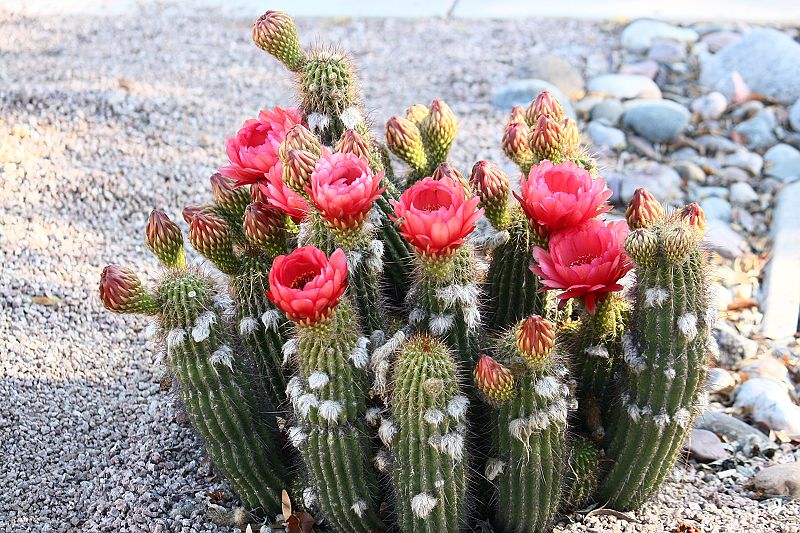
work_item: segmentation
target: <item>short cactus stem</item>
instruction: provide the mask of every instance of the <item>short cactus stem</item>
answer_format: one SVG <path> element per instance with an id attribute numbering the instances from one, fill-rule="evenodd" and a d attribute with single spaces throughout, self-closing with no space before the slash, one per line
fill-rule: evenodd
<path id="1" fill-rule="evenodd" d="M 303 65 L 306 55 L 299 42 L 294 22 L 286 13 L 278 11 L 268 11 L 254 23 L 252 37 L 257 46 L 275 57 L 285 65 L 291 71 L 299 71 Z"/>
<path id="2" fill-rule="evenodd" d="M 434 168 L 446 160 L 451 145 L 457 133 L 458 122 L 455 115 L 447 104 L 442 99 L 434 99 L 427 115 L 422 121 L 421 130 L 428 159 L 429 168 Z"/>
<path id="3" fill-rule="evenodd" d="M 671 470 L 693 420 L 703 406 L 702 387 L 707 371 L 708 354 L 713 341 L 709 333 L 715 316 L 709 311 L 708 284 L 705 273 L 706 257 L 699 244 L 691 238 L 695 231 L 683 220 L 679 218 L 657 222 L 645 229 L 656 240 L 657 256 L 653 261 L 636 265 L 635 303 L 628 330 L 622 340 L 625 371 L 620 396 L 613 406 L 610 428 L 606 436 L 606 453 L 614 461 L 607 475 L 600 485 L 599 498 L 615 508 L 625 510 L 637 508 L 652 495 Z"/>
<path id="4" fill-rule="evenodd" d="M 336 230 L 332 231 L 333 236 L 336 246 L 345 250 L 348 258 L 348 279 L 350 284 L 348 290 L 357 312 L 362 331 L 365 335 L 369 335 L 374 331 L 384 329 L 385 322 L 382 310 L 383 298 L 380 292 L 380 286 L 383 268 L 383 255 L 384 247 L 383 242 L 375 238 L 371 222 L 349 230 Z"/>
<path id="5" fill-rule="evenodd" d="M 149 216 L 146 228 L 146 236 L 145 240 L 148 247 L 164 266 L 175 268 L 184 268 L 186 264 L 182 233 L 179 226 L 168 217 L 163 211 L 153 210 Z"/>
<path id="6" fill-rule="evenodd" d="M 134 271 L 128 268 L 117 265 L 109 265 L 102 271 L 100 283 L 100 297 L 103 304 L 109 311 L 117 313 L 132 313 L 152 315 L 158 312 L 159 307 L 155 297 L 147 291 Z"/>
<path id="7" fill-rule="evenodd" d="M 570 436 L 569 451 L 565 478 L 564 499 L 561 506 L 561 512 L 566 513 L 581 509 L 590 503 L 591 499 L 597 488 L 600 469 L 600 452 L 591 441 L 579 436 Z"/>
<path id="8" fill-rule="evenodd" d="M 329 319 L 301 327 L 297 338 L 291 346 L 300 373 L 289 382 L 287 392 L 294 408 L 296 422 L 289 430 L 290 441 L 300 449 L 319 507 L 332 527 L 339 531 L 370 533 L 377 529 L 385 529 L 378 517 L 378 509 L 375 495 L 378 491 L 377 482 L 368 461 L 369 447 L 363 420 L 366 410 L 366 396 L 360 393 L 368 388 L 366 369 L 368 363 L 367 338 L 359 336 L 359 327 L 349 301 L 344 297 Z"/>
<path id="9" fill-rule="evenodd" d="M 401 349 L 395 365 L 393 391 L 390 399 L 391 419 L 384 419 L 380 433 L 394 460 L 391 475 L 398 529 L 403 532 L 456 533 L 464 529 L 467 519 L 466 502 L 468 453 L 465 433 L 469 400 L 459 390 L 456 366 L 448 349 L 439 341 L 427 335 L 419 335 L 408 340 Z"/>
<path id="10" fill-rule="evenodd" d="M 415 181 L 424 177 L 429 167 L 427 156 L 419 128 L 414 122 L 402 117 L 396 116 L 387 121 L 386 135 L 387 147 L 399 158 L 408 165 L 412 172 L 412 179 Z"/>
<path id="11" fill-rule="evenodd" d="M 597 305 L 595 314 L 584 312 L 577 332 L 573 335 L 570 349 L 574 363 L 574 370 L 578 385 L 578 402 L 581 415 L 579 419 L 585 424 L 585 429 L 597 443 L 602 441 L 608 427 L 608 413 L 614 397 L 607 392 L 615 388 L 615 374 L 622 363 L 622 340 L 626 324 L 630 315 L 630 307 L 626 300 L 617 293 L 612 293 Z"/>
<path id="12" fill-rule="evenodd" d="M 494 410 L 497 451 L 497 457 L 489 460 L 486 467 L 486 477 L 497 485 L 498 502 L 494 520 L 495 527 L 504 532 L 525 533 L 542 533 L 550 530 L 560 504 L 566 454 L 567 399 L 569 391 L 563 380 L 567 370 L 553 354 L 543 359 L 536 370 L 527 365 L 517 376 L 516 396 Z M 515 336 L 512 331 L 502 338 L 497 349 L 500 360 L 513 368 L 523 357 L 517 347 Z"/>

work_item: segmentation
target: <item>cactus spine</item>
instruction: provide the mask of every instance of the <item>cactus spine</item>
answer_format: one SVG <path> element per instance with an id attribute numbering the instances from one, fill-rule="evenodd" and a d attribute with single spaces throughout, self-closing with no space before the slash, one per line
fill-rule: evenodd
<path id="1" fill-rule="evenodd" d="M 486 469 L 487 478 L 497 483 L 498 501 L 495 522 L 502 532 L 527 533 L 547 531 L 553 522 L 560 504 L 565 460 L 568 389 L 562 381 L 567 369 L 558 362 L 551 349 L 542 351 L 528 347 L 542 345 L 538 339 L 530 339 L 530 331 L 522 329 L 525 323 L 518 325 L 518 331 L 509 333 L 502 337 L 497 352 L 508 366 L 517 371 L 517 387 L 513 398 L 500 404 L 495 411 L 495 425 L 498 458 L 489 460 Z M 525 339 L 519 342 L 520 332 Z M 528 346 L 521 351 L 519 346 Z"/>
<path id="2" fill-rule="evenodd" d="M 691 205 L 688 216 L 663 217 L 631 233 L 625 242 L 626 250 L 636 264 L 635 312 L 631 315 L 629 331 L 623 338 L 623 358 L 627 368 L 619 405 L 612 414 L 611 430 L 607 436 L 606 453 L 615 461 L 599 488 L 599 497 L 619 509 L 634 509 L 648 499 L 671 470 L 683 441 L 700 406 L 710 341 L 709 331 L 714 319 L 708 305 L 705 255 L 700 245 L 704 224 L 691 215 Z"/>
<path id="3" fill-rule="evenodd" d="M 329 321 L 301 327 L 296 341 L 290 341 L 290 353 L 296 345 L 296 360 L 299 374 L 290 381 L 287 392 L 292 401 L 297 419 L 296 426 L 289 429 L 291 442 L 299 447 L 319 506 L 326 518 L 336 530 L 368 533 L 383 527 L 378 517 L 378 507 L 373 495 L 377 492 L 377 482 L 368 461 L 369 443 L 363 421 L 366 410 L 366 396 L 361 393 L 369 387 L 365 368 L 368 364 L 367 339 L 358 335 L 358 326 L 350 304 L 345 297 L 341 301 Z"/>
<path id="4" fill-rule="evenodd" d="M 563 494 L 565 498 L 562 504 L 561 511 L 566 513 L 583 508 L 589 503 L 597 488 L 600 468 L 600 452 L 590 441 L 579 436 L 574 436 L 570 444 L 565 483 Z"/>
<path id="5" fill-rule="evenodd" d="M 384 421 L 384 434 L 393 433 L 388 441 L 394 458 L 391 474 L 399 531 L 411 533 L 458 533 L 466 523 L 465 503 L 467 486 L 466 465 L 468 460 L 465 439 L 465 425 L 468 400 L 459 390 L 456 367 L 449 350 L 439 341 L 427 335 L 420 335 L 411 338 L 402 348 L 395 364 L 394 387 L 390 401 L 392 421 Z M 390 432 L 386 426 L 395 428 Z"/>

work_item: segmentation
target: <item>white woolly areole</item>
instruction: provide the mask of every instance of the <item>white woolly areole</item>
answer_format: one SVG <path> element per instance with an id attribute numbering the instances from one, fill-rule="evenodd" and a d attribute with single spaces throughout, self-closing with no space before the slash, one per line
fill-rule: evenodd
<path id="1" fill-rule="evenodd" d="M 637 405 L 633 404 L 628 404 L 627 409 L 628 415 L 634 422 L 638 422 L 640 419 L 640 411 Z"/>
<path id="2" fill-rule="evenodd" d="M 288 435 L 290 442 L 295 448 L 299 448 L 306 440 L 308 436 L 300 427 L 295 426 L 288 429 Z"/>
<path id="3" fill-rule="evenodd" d="M 438 503 L 438 499 L 428 493 L 424 492 L 413 496 L 411 503 L 411 507 L 413 514 L 419 518 L 424 519 L 428 517 Z"/>
<path id="4" fill-rule="evenodd" d="M 295 403 L 295 407 L 299 415 L 303 418 L 307 417 L 312 407 L 317 407 L 319 403 L 318 397 L 312 393 L 305 393 L 298 397 Z"/>
<path id="5" fill-rule="evenodd" d="M 284 343 L 282 347 L 283 361 L 283 365 L 287 365 L 289 362 L 292 356 L 296 354 L 298 347 L 298 340 L 293 338 L 288 340 Z"/>
<path id="6" fill-rule="evenodd" d="M 684 428 L 688 426 L 691 420 L 691 414 L 686 408 L 682 408 L 675 412 L 674 418 L 675 422 L 680 426 Z"/>
<path id="7" fill-rule="evenodd" d="M 564 378 L 569 372 L 569 369 L 565 366 L 567 365 L 560 364 L 553 366 L 553 372 L 556 376 Z"/>
<path id="8" fill-rule="evenodd" d="M 439 288 L 436 292 L 437 298 L 440 299 L 446 308 L 452 307 L 459 303 L 464 306 L 476 306 L 478 302 L 478 290 L 476 286 L 472 284 L 454 284 Z"/>
<path id="9" fill-rule="evenodd" d="M 213 306 L 218 309 L 224 318 L 229 319 L 234 317 L 236 313 L 234 302 L 230 295 L 226 292 L 220 292 L 213 298 Z"/>
<path id="10" fill-rule="evenodd" d="M 665 376 L 669 379 L 674 379 L 676 376 L 676 372 L 674 368 L 671 367 L 667 367 L 663 372 Z"/>
<path id="11" fill-rule="evenodd" d="M 325 400 L 319 404 L 318 412 L 321 417 L 330 423 L 336 423 L 344 408 L 341 402 L 331 400 Z"/>
<path id="12" fill-rule="evenodd" d="M 217 315 L 212 311 L 208 310 L 203 312 L 196 318 L 194 327 L 191 332 L 193 340 L 196 342 L 201 342 L 207 339 L 210 335 L 210 327 L 217 322 Z"/>
<path id="13" fill-rule="evenodd" d="M 362 517 L 364 512 L 367 510 L 367 503 L 363 499 L 359 499 L 350 507 L 353 511 L 358 517 Z"/>
<path id="14" fill-rule="evenodd" d="M 249 336 L 256 332 L 259 328 L 259 324 L 258 320 L 252 317 L 244 317 L 239 323 L 239 331 L 241 336 Z"/>
<path id="15" fill-rule="evenodd" d="M 350 106 L 341 113 L 339 117 L 342 123 L 346 129 L 354 129 L 363 122 L 363 118 L 361 113 L 359 109 L 355 106 Z"/>
<path id="16" fill-rule="evenodd" d="M 391 448 L 393 440 L 397 432 L 397 427 L 395 423 L 389 419 L 384 418 L 378 430 L 378 435 L 383 444 L 388 448 Z"/>
<path id="17" fill-rule="evenodd" d="M 213 367 L 221 364 L 227 366 L 232 372 L 233 355 L 233 351 L 231 347 L 227 345 L 222 345 L 216 350 L 211 354 L 210 361 Z"/>
<path id="18" fill-rule="evenodd" d="M 660 428 L 665 428 L 669 424 L 670 420 L 669 415 L 665 412 L 661 412 L 660 414 L 655 416 L 654 419 L 655 424 Z"/>
<path id="19" fill-rule="evenodd" d="M 145 329 L 145 337 L 148 339 L 154 339 L 160 334 L 161 330 L 161 325 L 154 319 L 149 321 L 149 322 Z"/>
<path id="20" fill-rule="evenodd" d="M 348 272 L 353 272 L 361 261 L 363 256 L 363 255 L 360 251 L 350 250 L 345 253 L 347 261 L 348 268 Z"/>
<path id="21" fill-rule="evenodd" d="M 304 392 L 302 383 L 301 379 L 297 376 L 293 376 L 287 383 L 286 390 L 286 394 L 292 403 Z"/>
<path id="22" fill-rule="evenodd" d="M 590 356 L 608 359 L 610 355 L 607 349 L 604 345 L 597 345 L 595 346 L 591 346 L 584 349 L 584 353 Z"/>
<path id="23" fill-rule="evenodd" d="M 434 484 L 435 488 L 440 489 L 445 486 L 445 480 L 441 478 L 438 478 L 435 482 Z"/>
<path id="24" fill-rule="evenodd" d="M 311 234 L 311 224 L 308 222 L 303 222 L 299 224 L 299 228 L 297 236 L 297 242 L 299 247 L 305 246 Z"/>
<path id="25" fill-rule="evenodd" d="M 469 306 L 462 308 L 462 311 L 465 324 L 469 330 L 473 330 L 477 328 L 480 324 L 480 313 L 477 306 Z"/>
<path id="26" fill-rule="evenodd" d="M 329 116 L 321 113 L 316 112 L 308 115 L 307 120 L 309 127 L 312 131 L 319 132 L 325 130 L 329 126 L 331 119 Z"/>
<path id="27" fill-rule="evenodd" d="M 169 352 L 176 347 L 180 345 L 185 341 L 186 335 L 186 331 L 181 328 L 176 328 L 169 331 L 167 335 L 167 348 Z"/>
<path id="28" fill-rule="evenodd" d="M 378 471 L 384 473 L 388 473 L 390 467 L 392 463 L 392 458 L 390 453 L 386 449 L 382 448 L 377 453 L 374 459 L 374 463 Z"/>
<path id="29" fill-rule="evenodd" d="M 368 246 L 366 262 L 368 269 L 375 273 L 379 273 L 383 271 L 384 265 L 382 259 L 384 251 L 384 246 L 383 241 L 377 239 L 370 241 Z"/>
<path id="30" fill-rule="evenodd" d="M 392 356 L 406 340 L 406 335 L 401 329 L 384 344 L 373 351 L 371 362 L 371 366 L 374 373 L 374 378 L 373 389 L 379 394 L 385 392 L 389 384 L 388 374 L 390 367 L 390 361 Z"/>
<path id="31" fill-rule="evenodd" d="M 309 375 L 308 380 L 308 385 L 310 389 L 315 390 L 319 389 L 327 385 L 330 381 L 329 377 L 327 373 L 323 371 L 314 371 Z"/>
<path id="32" fill-rule="evenodd" d="M 425 311 L 421 308 L 414 308 L 409 314 L 409 323 L 413 325 L 418 323 L 422 321 L 426 316 Z"/>
<path id="33" fill-rule="evenodd" d="M 361 336 L 357 341 L 356 345 L 350 355 L 350 358 L 356 368 L 365 369 L 369 362 L 369 354 L 366 347 L 369 345 L 369 338 Z"/>
<path id="34" fill-rule="evenodd" d="M 660 307 L 670 296 L 669 292 L 665 289 L 661 287 L 657 286 L 657 287 L 648 288 L 645 292 L 645 305 L 648 307 Z"/>
<path id="35" fill-rule="evenodd" d="M 271 329 L 277 331 L 279 326 L 280 316 L 280 312 L 276 309 L 270 309 L 262 313 L 261 320 L 267 330 Z"/>
<path id="36" fill-rule="evenodd" d="M 526 446 L 528 445 L 528 441 L 531 433 L 529 421 L 527 417 L 520 417 L 522 418 L 513 419 L 509 424 L 509 431 L 512 436 L 521 442 Z"/>
<path id="37" fill-rule="evenodd" d="M 552 404 L 548 409 L 547 414 L 550 423 L 562 424 L 566 422 L 568 415 L 568 404 L 565 400 L 561 399 Z"/>
<path id="38" fill-rule="evenodd" d="M 459 462 L 463 459 L 464 451 L 464 437 L 462 433 L 457 431 L 453 431 L 445 434 L 436 439 L 436 444 L 434 447 L 440 452 L 448 456 L 455 461 Z"/>
<path id="39" fill-rule="evenodd" d="M 317 494 L 315 490 L 310 487 L 306 487 L 303 491 L 302 498 L 303 496 L 303 502 L 305 507 L 310 508 L 316 504 L 317 500 Z"/>
<path id="40" fill-rule="evenodd" d="M 454 395 L 447 405 L 447 410 L 451 417 L 455 419 L 457 422 L 462 420 L 465 416 L 469 405 L 469 400 L 465 395 Z"/>
<path id="41" fill-rule="evenodd" d="M 373 389 L 376 393 L 381 394 L 387 390 L 389 381 L 388 377 L 390 366 L 390 362 L 387 360 L 382 360 L 373 366 L 374 377 L 373 384 Z"/>
<path id="42" fill-rule="evenodd" d="M 371 407 L 367 409 L 365 415 L 365 419 L 367 423 L 371 426 L 379 426 L 382 416 L 382 408 L 378 407 Z"/>
<path id="43" fill-rule="evenodd" d="M 504 472 L 505 467 L 507 463 L 496 458 L 492 458 L 487 461 L 485 469 L 485 475 L 488 480 L 492 481 Z"/>
<path id="44" fill-rule="evenodd" d="M 488 235 L 482 236 L 478 236 L 476 231 L 470 238 L 470 241 L 473 246 L 485 252 L 490 252 L 499 246 L 506 243 L 510 238 L 510 233 L 506 230 L 501 230 L 503 231 L 494 232 Z"/>
<path id="45" fill-rule="evenodd" d="M 534 388 L 536 394 L 546 399 L 552 399 L 559 395 L 560 389 L 560 384 L 558 380 L 551 376 L 545 376 L 536 381 Z"/>
<path id="46" fill-rule="evenodd" d="M 444 421 L 444 414 L 441 410 L 434 408 L 430 408 L 426 410 L 424 416 L 424 420 L 428 423 L 437 426 Z"/>
<path id="47" fill-rule="evenodd" d="M 431 316 L 429 327 L 432 334 L 438 336 L 443 335 L 452 329 L 454 322 L 454 316 L 451 314 L 438 314 Z"/>
<path id="48" fill-rule="evenodd" d="M 697 316 L 691 313 L 687 313 L 680 316 L 677 320 L 677 324 L 678 328 L 684 337 L 689 341 L 693 340 L 697 335 L 698 332 L 697 327 Z"/>
<path id="49" fill-rule="evenodd" d="M 633 339 L 630 334 L 625 334 L 622 339 L 623 349 L 623 359 L 634 373 L 639 373 L 646 369 L 646 361 L 638 353 Z"/>
<path id="50" fill-rule="evenodd" d="M 717 340 L 714 336 L 709 336 L 707 343 L 707 349 L 709 353 L 713 356 L 715 360 L 719 359 L 720 352 Z"/>

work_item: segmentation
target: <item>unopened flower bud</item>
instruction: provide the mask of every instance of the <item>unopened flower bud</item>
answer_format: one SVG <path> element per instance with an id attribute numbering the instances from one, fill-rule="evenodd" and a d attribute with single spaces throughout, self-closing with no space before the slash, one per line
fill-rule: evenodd
<path id="1" fill-rule="evenodd" d="M 653 230 L 646 228 L 638 228 L 630 232 L 626 238 L 623 245 L 626 253 L 638 266 L 647 267 L 654 265 L 656 262 L 658 246 L 658 239 L 656 234 Z"/>
<path id="2" fill-rule="evenodd" d="M 186 223 L 190 224 L 196 215 L 200 213 L 214 213 L 214 206 L 208 205 L 191 205 L 185 207 L 182 211 L 182 215 Z M 258 188 L 254 186 L 253 190 L 258 190 Z"/>
<path id="3" fill-rule="evenodd" d="M 552 322 L 538 315 L 533 315 L 520 322 L 516 330 L 515 335 L 516 344 L 519 351 L 522 356 L 530 366 L 539 367 L 550 356 L 555 344 L 555 328 Z"/>
<path id="4" fill-rule="evenodd" d="M 286 154 L 291 150 L 304 150 L 316 156 L 321 155 L 321 144 L 319 140 L 308 128 L 301 124 L 297 124 L 288 130 L 279 148 L 279 156 L 281 160 L 285 160 Z"/>
<path id="5" fill-rule="evenodd" d="M 662 242 L 664 255 L 671 263 L 678 264 L 682 263 L 690 251 L 698 243 L 698 235 L 695 230 L 684 224 L 677 224 L 667 228 L 663 235 L 663 240 Z"/>
<path id="6" fill-rule="evenodd" d="M 512 371 L 508 368 L 487 355 L 481 355 L 474 371 L 474 378 L 477 386 L 492 402 L 497 404 L 505 402 L 511 399 L 515 394 L 515 380 Z"/>
<path id="7" fill-rule="evenodd" d="M 548 115 L 556 122 L 561 123 L 564 119 L 564 110 L 562 106 L 550 91 L 542 91 L 528 107 L 525 111 L 526 120 L 529 124 L 534 125 L 538 123 L 539 119 L 542 115 Z"/>
<path id="8" fill-rule="evenodd" d="M 370 148 L 363 136 L 353 129 L 347 129 L 342 135 L 335 148 L 336 152 L 343 153 L 351 153 L 368 161 L 371 159 Z"/>
<path id="9" fill-rule="evenodd" d="M 512 108 L 509 117 L 506 123 L 507 126 L 512 123 L 516 122 L 523 123 L 527 124 L 525 110 L 521 105 L 517 105 Z"/>
<path id="10" fill-rule="evenodd" d="M 286 242 L 287 238 L 286 227 L 286 217 L 279 209 L 260 202 L 254 202 L 247 206 L 244 217 L 243 228 L 246 239 L 255 246 L 264 249 L 272 258 L 286 252 Z"/>
<path id="11" fill-rule="evenodd" d="M 496 229 L 501 230 L 506 228 L 510 222 L 510 216 L 508 206 L 508 201 L 510 188 L 508 177 L 497 165 L 485 160 L 480 160 L 473 166 L 470 179 L 470 183 L 481 199 L 480 206 L 484 208 L 486 217 Z"/>
<path id="12" fill-rule="evenodd" d="M 181 268 L 185 267 L 185 257 L 182 233 L 180 227 L 173 221 L 169 218 L 165 212 L 158 210 L 153 210 L 150 214 L 146 227 L 145 236 L 145 240 L 147 245 L 152 252 L 161 262 L 164 266 Z"/>
<path id="13" fill-rule="evenodd" d="M 285 184 L 294 191 L 302 194 L 306 194 L 306 189 L 311 185 L 311 174 L 313 173 L 318 157 L 311 153 L 303 150 L 294 149 L 288 151 L 283 166 L 283 172 L 282 177 Z"/>
<path id="14" fill-rule="evenodd" d="M 572 157 L 578 154 L 580 150 L 580 141 L 581 139 L 579 130 L 575 121 L 569 117 L 565 117 L 562 124 L 563 126 L 563 156 L 566 158 Z"/>
<path id="15" fill-rule="evenodd" d="M 444 162 L 439 164 L 433 173 L 432 178 L 438 181 L 446 177 L 451 179 L 462 186 L 466 197 L 473 196 L 473 192 L 469 182 L 461 172 L 447 162 Z"/>
<path id="16" fill-rule="evenodd" d="M 440 99 L 434 99 L 430 107 L 428 115 L 423 122 L 421 127 L 427 151 L 433 163 L 437 163 L 445 161 L 451 145 L 456 135 L 458 122 L 455 115 L 446 103 Z"/>
<path id="17" fill-rule="evenodd" d="M 225 220 L 217 215 L 211 213 L 199 212 L 191 219 L 189 233 L 189 240 L 192 245 L 199 253 L 207 258 L 223 272 L 229 274 L 235 272 L 238 262 L 233 250 L 233 238 Z"/>
<path id="18" fill-rule="evenodd" d="M 631 230 L 648 227 L 655 222 L 664 218 L 665 213 L 662 205 L 650 192 L 643 188 L 638 188 L 634 193 L 625 214 L 628 225 Z"/>
<path id="19" fill-rule="evenodd" d="M 533 154 L 529 144 L 530 130 L 525 122 L 512 122 L 506 128 L 502 140 L 501 145 L 507 156 L 525 172 L 527 172 L 533 162 Z"/>
<path id="20" fill-rule="evenodd" d="M 297 72 L 305 61 L 306 55 L 299 42 L 295 25 L 292 19 L 288 14 L 278 11 L 268 11 L 254 23 L 252 35 L 253 40 L 258 47 L 274 56 L 291 70 Z"/>
<path id="21" fill-rule="evenodd" d="M 429 109 L 425 105 L 421 104 L 414 104 L 406 109 L 406 119 L 407 119 L 419 127 L 421 127 L 423 122 L 429 113 Z"/>
<path id="22" fill-rule="evenodd" d="M 235 187 L 235 181 L 226 177 L 219 173 L 215 173 L 210 178 L 211 185 L 216 204 L 222 213 L 235 219 L 239 219 L 242 215 L 246 206 L 250 203 L 251 195 L 247 187 Z"/>
<path id="23" fill-rule="evenodd" d="M 99 290 L 102 303 L 109 311 L 117 313 L 138 313 L 151 315 L 159 311 L 155 298 L 146 291 L 137 275 L 131 269 L 116 265 L 107 265 L 101 275 Z"/>
<path id="24" fill-rule="evenodd" d="M 548 160 L 554 163 L 559 163 L 563 161 L 564 149 L 564 132 L 562 124 L 556 121 L 549 115 L 544 114 L 539 116 L 534 129 L 531 134 L 530 144 L 535 158 L 540 161 L 544 160 Z"/>
<path id="25" fill-rule="evenodd" d="M 702 238 L 706 229 L 706 217 L 703 210 L 697 203 L 691 203 L 683 208 L 679 213 L 679 218 L 690 227 Z"/>
<path id="26" fill-rule="evenodd" d="M 398 116 L 394 116 L 387 122 L 386 135 L 387 147 L 398 157 L 411 167 L 414 172 L 421 176 L 427 167 L 427 158 L 424 147 L 420 130 L 412 121 Z"/>

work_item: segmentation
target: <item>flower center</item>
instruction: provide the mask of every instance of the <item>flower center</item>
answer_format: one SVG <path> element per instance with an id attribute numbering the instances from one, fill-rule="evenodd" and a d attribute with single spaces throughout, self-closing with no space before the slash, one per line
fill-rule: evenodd
<path id="1" fill-rule="evenodd" d="M 295 289 L 303 289 L 307 283 L 314 279 L 318 275 L 314 272 L 305 272 L 297 276 L 290 284 L 290 288 Z"/>
<path id="2" fill-rule="evenodd" d="M 574 259 L 569 266 L 572 267 L 588 264 L 590 264 L 595 257 L 594 255 L 588 253 Z"/>
<path id="3" fill-rule="evenodd" d="M 437 188 L 432 190 L 430 189 L 422 191 L 413 201 L 413 205 L 418 209 L 429 212 L 436 211 L 443 207 L 448 207 L 452 205 L 452 198 L 449 190 L 441 189 Z"/>

